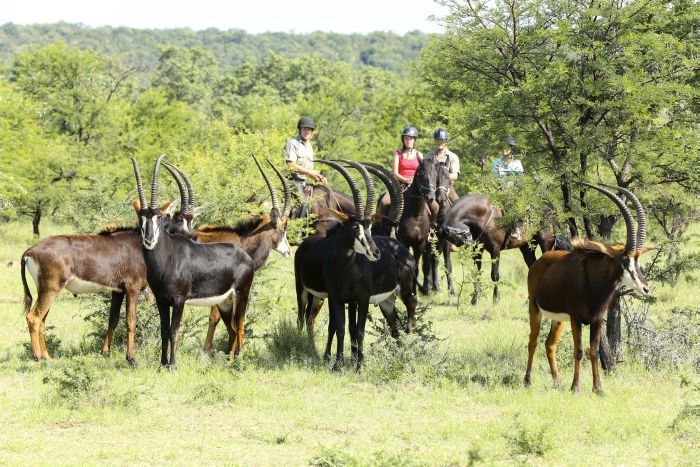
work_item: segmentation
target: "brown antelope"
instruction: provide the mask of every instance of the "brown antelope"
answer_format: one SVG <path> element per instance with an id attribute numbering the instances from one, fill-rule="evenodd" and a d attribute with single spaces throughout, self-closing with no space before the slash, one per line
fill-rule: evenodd
<path id="1" fill-rule="evenodd" d="M 638 228 L 635 235 L 632 215 L 622 200 L 615 194 L 602 187 L 582 182 L 586 186 L 596 189 L 610 198 L 621 211 L 625 220 L 627 236 L 625 245 L 618 244 L 612 245 L 586 240 L 576 240 L 572 251 L 548 251 L 531 265 L 528 275 L 530 330 L 527 367 L 524 382 L 527 387 L 530 383 L 533 359 L 543 316 L 551 318 L 552 322 L 546 345 L 546 353 L 555 386 L 561 385 L 556 360 L 556 349 L 566 321 L 570 321 L 573 335 L 575 364 L 572 391 L 578 392 L 580 369 L 583 356 L 582 333 L 582 324 L 590 324 L 590 355 L 593 379 L 593 389 L 598 395 L 603 393 L 599 372 L 598 355 L 603 321 L 614 292 L 618 285 L 628 287 L 646 295 L 650 291 L 647 282 L 640 268 L 639 257 L 646 251 L 643 247 L 646 233 L 646 216 L 639 200 L 628 190 L 618 187 L 612 187 L 622 192 L 634 203 L 637 214 Z"/>
<path id="2" fill-rule="evenodd" d="M 134 346 L 137 298 L 147 285 L 145 264 L 141 252 L 139 229 L 120 229 L 106 230 L 96 235 L 59 235 L 46 238 L 24 252 L 21 261 L 21 274 L 24 291 L 24 309 L 31 341 L 33 359 L 50 359 L 45 340 L 45 321 L 52 305 L 60 292 L 64 288 L 73 294 L 93 293 L 111 290 L 110 323 L 102 348 L 103 355 L 108 355 L 121 304 L 126 296 L 128 335 L 126 357 L 130 364 L 135 364 L 135 351 Z M 177 200 L 160 207 L 159 211 L 167 225 L 177 204 Z M 29 271 L 36 285 L 38 298 L 34 304 L 27 282 L 25 268 Z"/>
<path id="3" fill-rule="evenodd" d="M 253 216 L 238 223 L 232 227 L 222 226 L 202 226 L 194 231 L 193 238 L 202 243 L 208 243 L 221 242 L 239 245 L 252 259 L 256 270 L 264 264 L 273 249 L 277 251 L 284 257 L 291 256 L 291 249 L 286 234 L 287 221 L 291 208 L 291 190 L 281 173 L 268 161 L 282 182 L 284 194 L 284 207 L 280 213 L 279 201 L 275 189 L 270 180 L 256 159 L 254 159 L 271 193 L 272 208 L 269 214 Z M 214 332 L 221 318 L 219 307 L 213 306 L 210 312 L 209 325 L 205 345 L 205 351 L 211 354 Z M 244 324 L 240 316 L 236 323 L 236 329 L 240 330 Z M 231 336 L 229 336 L 229 344 L 231 344 Z"/>

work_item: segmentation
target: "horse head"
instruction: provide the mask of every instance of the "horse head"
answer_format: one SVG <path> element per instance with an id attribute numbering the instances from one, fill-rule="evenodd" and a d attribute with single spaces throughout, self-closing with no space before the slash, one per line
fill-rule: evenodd
<path id="1" fill-rule="evenodd" d="M 428 202 L 433 202 L 436 198 L 437 177 L 438 173 L 437 169 L 438 163 L 433 159 L 424 159 L 420 164 L 415 174 L 412 185 L 416 186 L 419 196 Z"/>

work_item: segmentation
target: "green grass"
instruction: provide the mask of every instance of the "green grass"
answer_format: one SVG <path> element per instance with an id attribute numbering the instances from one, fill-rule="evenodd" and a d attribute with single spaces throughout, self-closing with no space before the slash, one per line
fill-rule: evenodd
<path id="1" fill-rule="evenodd" d="M 379 339 L 375 331 L 368 337 L 366 370 L 357 374 L 348 360 L 344 371 L 335 374 L 294 331 L 295 309 L 292 262 L 273 253 L 269 265 L 258 274 L 249 313 L 250 332 L 242 357 L 232 363 L 218 353 L 212 360 L 202 352 L 208 310 L 187 308 L 176 372 L 160 370 L 158 341 L 148 333 L 137 350 L 138 367 L 131 370 L 125 362 L 125 342 L 117 338 L 110 359 L 102 358 L 92 333 L 107 325 L 107 309 L 100 320 L 84 320 L 102 306 L 98 300 L 76 299 L 64 292 L 46 320 L 55 348 L 53 361 L 34 363 L 27 352 L 29 338 L 21 308 L 19 268 L 6 266 L 33 242 L 26 225 L 0 225 L 0 383 L 0 458 L 3 464 L 147 464 L 173 462 L 184 464 L 436 465 L 482 463 L 589 464 L 695 464 L 700 452 L 698 353 L 679 369 L 661 366 L 648 370 L 629 354 L 613 374 L 603 376 L 604 398 L 592 394 L 590 364 L 584 359 L 580 395 L 552 388 L 543 345 L 539 345 L 530 389 L 522 387 L 528 332 L 524 266 L 518 252 L 505 252 L 502 263 L 502 302 L 490 304 L 490 283 L 484 273 L 485 295 L 477 307 L 469 306 L 470 284 L 457 307 L 456 299 L 444 294 L 419 298 L 420 306 L 428 306 L 420 322 L 431 324 L 421 340 L 409 335 L 399 345 Z M 685 276 L 675 288 L 659 287 L 653 292 L 662 298 L 650 307 L 650 316 L 662 321 L 673 307 L 699 307 L 692 290 L 700 274 Z M 558 360 L 564 386 L 568 387 L 573 373 L 571 335 L 565 331 Z M 317 324 L 316 349 L 320 354 L 325 346 L 327 318 L 324 310 Z M 152 328 L 155 311 L 144 303 L 140 309 L 139 324 Z M 216 348 L 224 348 L 224 326 L 217 330 Z M 65 230 L 46 225 L 47 234 Z M 382 315 L 373 307 L 375 324 Z"/>

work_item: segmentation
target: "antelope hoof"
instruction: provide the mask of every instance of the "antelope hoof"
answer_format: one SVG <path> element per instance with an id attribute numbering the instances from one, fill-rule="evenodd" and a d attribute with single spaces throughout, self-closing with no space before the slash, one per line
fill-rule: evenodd
<path id="1" fill-rule="evenodd" d="M 572 393 L 577 394 L 580 392 L 580 389 L 578 385 L 572 385 L 571 390 Z"/>
<path id="2" fill-rule="evenodd" d="M 136 359 L 133 357 L 131 357 L 127 356 L 126 359 L 129 365 L 132 369 L 135 369 L 137 365 L 136 364 Z"/>
<path id="3" fill-rule="evenodd" d="M 597 396 L 603 397 L 605 395 L 603 390 L 602 387 L 599 388 L 595 388 L 594 386 L 593 391 Z"/>
<path id="4" fill-rule="evenodd" d="M 342 360 L 336 360 L 332 368 L 332 371 L 336 372 L 340 372 L 341 371 L 343 367 L 343 363 Z"/>
<path id="5" fill-rule="evenodd" d="M 530 375 L 525 375 L 524 380 L 524 386 L 526 387 L 530 387 L 531 384 L 531 380 Z"/>
<path id="6" fill-rule="evenodd" d="M 107 349 L 107 351 L 103 350 L 102 352 L 102 356 L 107 359 L 110 357 L 110 353 Z"/>

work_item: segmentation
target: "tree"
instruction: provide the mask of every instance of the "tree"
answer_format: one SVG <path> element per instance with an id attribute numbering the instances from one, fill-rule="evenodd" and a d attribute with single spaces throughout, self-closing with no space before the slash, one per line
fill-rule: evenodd
<path id="1" fill-rule="evenodd" d="M 697 16 L 698 8 L 686 4 L 659 0 L 614 2 L 610 1 L 582 3 L 574 0 L 501 0 L 494 2 L 475 0 L 448 0 L 443 2 L 451 13 L 445 20 L 447 31 L 424 52 L 424 76 L 451 105 L 445 116 L 494 141 L 514 131 L 529 154 L 539 156 L 526 162 L 535 170 L 557 174 L 563 207 L 570 213 L 582 213 L 583 228 L 588 238 L 594 235 L 594 223 L 585 210 L 588 206 L 583 189 L 572 186 L 571 181 L 595 178 L 607 180 L 628 188 L 669 182 L 654 167 L 683 162 L 696 141 L 696 116 L 692 111 L 695 44 L 669 32 L 669 23 Z M 598 230 L 608 237 L 612 223 L 608 214 L 598 218 Z M 580 234 L 576 216 L 570 215 L 569 228 L 572 235 Z M 574 197 L 578 198 L 582 212 L 574 204 Z"/>
<path id="2" fill-rule="evenodd" d="M 697 79 L 697 32 L 688 24 L 697 24 L 699 7 L 696 2 L 659 0 L 595 1 L 563 0 L 443 0 L 450 13 L 444 20 L 447 31 L 424 51 L 424 77 L 450 105 L 444 115 L 473 134 L 495 141 L 513 132 L 528 151 L 526 162 L 531 172 L 555 175 L 572 237 L 582 230 L 589 239 L 597 233 L 607 239 L 618 216 L 611 207 L 589 203 L 581 186 L 573 183 L 579 180 L 605 181 L 639 192 L 646 190 L 646 201 L 652 205 L 657 186 L 691 195 L 698 190 L 697 176 L 689 175 L 698 164 L 696 149 L 698 145 L 696 95 L 693 86 Z M 607 361 L 608 370 L 615 361 Z"/>
<path id="3" fill-rule="evenodd" d="M 190 48 L 180 48 L 172 46 L 160 47 L 161 53 L 153 82 L 153 87 L 163 89 L 171 100 L 186 103 L 195 108 L 210 114 L 211 112 L 213 88 L 217 78 L 217 63 L 212 54 L 200 47 Z"/>
<path id="4" fill-rule="evenodd" d="M 53 44 L 17 55 L 10 72 L 10 80 L 35 101 L 44 104 L 41 113 L 44 119 L 56 132 L 71 136 L 85 144 L 94 143 L 96 139 L 104 137 L 114 110 L 114 102 L 122 95 L 128 92 L 132 84 L 131 78 L 139 69 L 135 67 L 125 67 L 115 61 L 93 52 L 73 49 L 61 44 Z"/>
<path id="5" fill-rule="evenodd" d="M 41 112 L 42 106 L 32 101 L 21 92 L 5 83 L 0 83 L 0 178 L 0 199 L 3 204 L 4 215 L 15 214 L 31 217 L 34 235 L 40 236 L 40 222 L 45 214 L 59 207 L 69 195 L 71 186 L 75 181 L 78 168 L 75 158 L 71 156 L 68 145 L 59 137 L 50 137 L 45 135 L 42 127 Z"/>

